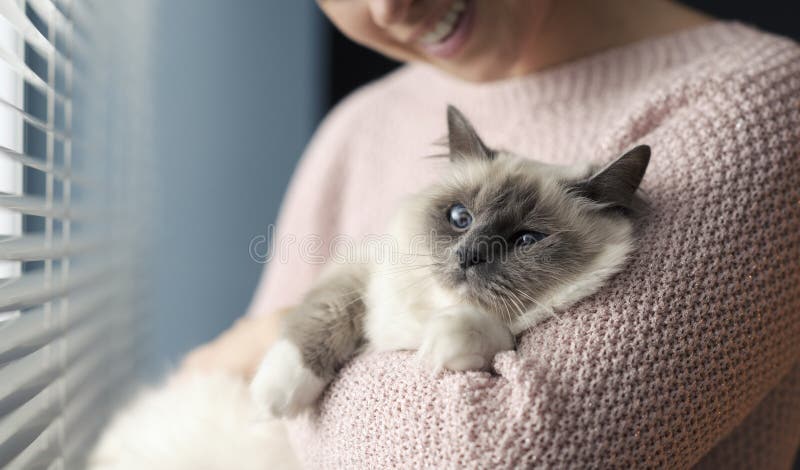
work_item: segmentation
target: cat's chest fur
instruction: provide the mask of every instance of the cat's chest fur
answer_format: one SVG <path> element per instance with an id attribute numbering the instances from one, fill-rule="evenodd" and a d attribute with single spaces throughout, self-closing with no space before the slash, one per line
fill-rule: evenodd
<path id="1" fill-rule="evenodd" d="M 425 325 L 431 317 L 445 309 L 459 303 L 459 299 L 450 292 L 440 287 L 427 268 L 420 265 L 399 267 L 384 263 L 372 262 L 370 266 L 370 274 L 365 296 L 366 312 L 364 327 L 370 350 L 379 351 L 414 349 L 419 347 Z"/>

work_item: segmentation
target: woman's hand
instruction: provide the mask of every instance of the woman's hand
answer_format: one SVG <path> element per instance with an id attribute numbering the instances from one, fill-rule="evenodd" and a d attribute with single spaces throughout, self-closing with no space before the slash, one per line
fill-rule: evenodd
<path id="1" fill-rule="evenodd" d="M 221 334 L 215 339 L 191 351 L 183 360 L 177 374 L 178 377 L 196 373 L 223 372 L 241 377 L 249 381 L 253 376 L 266 351 L 278 336 L 282 319 L 292 309 L 287 308 L 265 315 L 242 317 L 230 328 Z"/>

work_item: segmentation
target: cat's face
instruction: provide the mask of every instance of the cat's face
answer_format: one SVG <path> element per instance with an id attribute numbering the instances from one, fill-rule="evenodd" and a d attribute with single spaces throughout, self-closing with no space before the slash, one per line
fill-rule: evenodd
<path id="1" fill-rule="evenodd" d="M 629 212 L 637 202 L 634 193 L 647 165 L 649 149 L 639 147 L 593 175 L 589 167 L 556 167 L 489 150 L 460 113 L 452 107 L 449 112 L 450 142 L 453 172 L 446 180 L 430 189 L 422 198 L 416 226 L 427 231 L 430 245 L 431 270 L 441 285 L 461 298 L 503 318 L 510 323 L 518 316 L 542 303 L 595 269 L 606 250 L 616 247 L 629 248 L 632 243 Z"/>

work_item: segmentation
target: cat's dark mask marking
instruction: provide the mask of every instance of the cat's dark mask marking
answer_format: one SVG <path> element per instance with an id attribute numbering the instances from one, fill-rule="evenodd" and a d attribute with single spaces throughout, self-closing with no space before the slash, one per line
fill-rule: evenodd
<path id="1" fill-rule="evenodd" d="M 496 153 L 485 145 L 474 129 L 471 124 L 461 112 L 452 105 L 447 105 L 448 141 L 451 161 L 455 161 L 471 159 L 481 159 L 494 160 Z"/>
<path id="2" fill-rule="evenodd" d="M 650 160 L 651 150 L 648 145 L 640 145 L 627 152 L 598 171 L 593 176 L 572 185 L 571 189 L 574 193 L 592 200 L 601 204 L 605 207 L 616 209 L 621 209 L 625 212 L 640 212 L 643 208 L 642 201 L 636 197 L 636 192 L 643 178 Z"/>
<path id="3" fill-rule="evenodd" d="M 448 136 L 453 174 L 427 193 L 421 232 L 434 234 L 436 246 L 430 252 L 434 265 L 432 269 L 443 286 L 457 291 L 459 297 L 511 321 L 525 309 L 537 307 L 543 302 L 565 302 L 563 298 L 577 299 L 597 288 L 595 282 L 621 266 L 632 245 L 629 218 L 645 207 L 637 191 L 649 162 L 650 147 L 638 146 L 598 170 L 579 165 L 571 167 L 544 164 L 487 147 L 464 115 L 451 105 L 447 110 Z M 470 211 L 473 221 L 466 230 L 454 230 L 448 216 L 452 204 L 460 204 Z M 546 234 L 539 241 L 521 248 L 516 246 L 514 237 L 523 232 Z M 558 292 L 579 292 L 552 298 Z M 466 264 L 465 259 L 478 260 Z"/>

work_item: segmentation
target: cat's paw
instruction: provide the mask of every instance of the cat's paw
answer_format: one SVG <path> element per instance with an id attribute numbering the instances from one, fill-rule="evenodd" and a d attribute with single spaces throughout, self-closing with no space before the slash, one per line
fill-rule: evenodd
<path id="1" fill-rule="evenodd" d="M 311 406 L 319 397 L 328 383 L 320 378 L 304 365 L 300 351 L 291 341 L 283 339 L 275 343 L 268 352 L 262 362 L 250 386 L 251 397 L 260 409 L 273 417 L 293 417 Z"/>
<path id="2" fill-rule="evenodd" d="M 422 343 L 417 356 L 434 371 L 445 369 L 457 371 L 489 369 L 496 353 L 514 348 L 513 337 L 505 325 L 481 311 L 471 306 L 456 306 L 439 313 L 428 321 Z"/>

